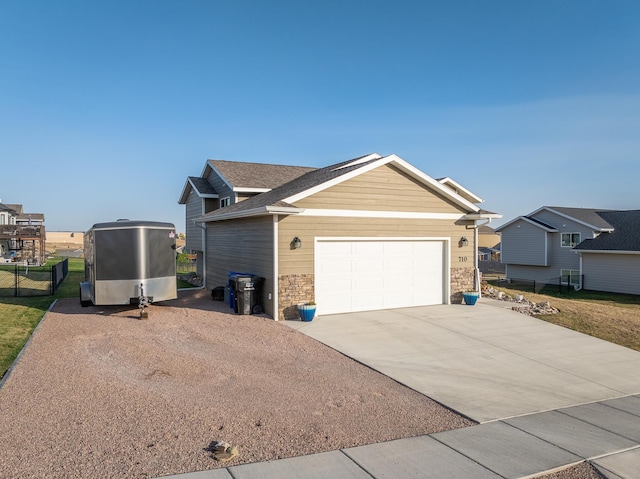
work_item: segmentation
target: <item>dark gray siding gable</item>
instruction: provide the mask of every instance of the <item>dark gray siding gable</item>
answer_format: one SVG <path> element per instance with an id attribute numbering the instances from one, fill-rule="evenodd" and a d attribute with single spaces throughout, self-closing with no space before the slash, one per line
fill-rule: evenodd
<path id="1" fill-rule="evenodd" d="M 186 249 L 189 251 L 202 251 L 202 231 L 200 227 L 195 224 L 194 220 L 203 214 L 203 199 L 198 196 L 192 188 L 189 194 L 186 203 Z"/>
<path id="2" fill-rule="evenodd" d="M 218 205 L 220 200 L 226 197 L 230 197 L 230 202 L 231 204 L 235 203 L 235 195 L 234 193 L 227 183 L 224 182 L 213 170 L 209 170 L 209 172 L 206 179 L 211 185 L 218 194 L 219 196 Z"/>
<path id="3" fill-rule="evenodd" d="M 520 220 L 513 223 L 501 231 L 501 262 L 507 264 L 531 265 L 536 266 L 548 266 L 548 261 L 547 248 L 548 234 L 545 230 L 524 220 Z"/>
<path id="4" fill-rule="evenodd" d="M 273 316 L 273 301 L 269 297 L 273 298 L 274 285 L 273 281 L 274 267 L 273 255 L 274 251 L 273 238 L 273 216 L 207 223 L 207 281 L 206 288 L 210 290 L 216 287 L 227 285 L 229 272 L 236 272 L 254 274 L 265 278 L 262 301 L 266 313 Z"/>

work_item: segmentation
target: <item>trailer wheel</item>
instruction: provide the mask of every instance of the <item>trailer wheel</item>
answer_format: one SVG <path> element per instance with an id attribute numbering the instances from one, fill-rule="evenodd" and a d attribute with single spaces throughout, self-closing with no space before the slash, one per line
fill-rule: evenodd
<path id="1" fill-rule="evenodd" d="M 81 307 L 87 307 L 92 305 L 92 301 L 89 299 L 83 299 L 83 283 L 80 283 L 79 288 L 79 295 Z"/>

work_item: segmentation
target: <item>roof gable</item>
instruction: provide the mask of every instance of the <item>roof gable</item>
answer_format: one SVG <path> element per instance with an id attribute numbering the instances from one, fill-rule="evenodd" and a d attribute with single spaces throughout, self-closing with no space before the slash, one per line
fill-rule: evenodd
<path id="1" fill-rule="evenodd" d="M 463 215 L 469 213 L 469 209 L 461 206 L 448 197 L 444 196 L 440 190 L 436 190 L 396 167 L 394 163 L 385 163 L 339 182 L 296 201 L 290 203 L 300 208 L 309 209 L 324 209 L 352 211 L 369 211 L 373 210 L 382 211 L 436 213 Z"/>
<path id="2" fill-rule="evenodd" d="M 193 191 L 201 198 L 218 198 L 219 196 L 213 187 L 206 179 L 197 177 L 188 177 L 178 202 L 180 204 L 186 204 L 187 199 L 190 192 Z"/>
<path id="3" fill-rule="evenodd" d="M 441 183 L 422 172 L 395 155 L 390 155 L 386 158 L 374 153 L 323 168 L 309 171 L 291 181 L 264 193 L 257 195 L 246 200 L 214 211 L 202 217 L 203 221 L 211 221 L 257 214 L 262 214 L 284 208 L 283 212 L 293 213 L 301 210 L 294 208 L 293 203 L 348 180 L 383 165 L 392 164 L 419 182 L 431 188 L 466 211 L 472 213 L 479 213 L 479 208 Z"/>
<path id="4" fill-rule="evenodd" d="M 558 232 L 558 230 L 553 226 L 545 223 L 534 218 L 527 216 L 520 216 L 510 221 L 499 227 L 495 228 L 494 232 L 501 232 L 505 230 L 519 222 L 525 222 L 535 226 L 547 232 Z"/>
<path id="5" fill-rule="evenodd" d="M 401 158 L 394 154 L 382 157 L 374 153 L 358 159 L 347 162 L 338 167 L 333 167 L 336 171 L 346 168 L 351 168 L 349 172 L 342 175 L 338 175 L 326 181 L 319 183 L 313 187 L 302 191 L 283 200 L 288 203 L 293 203 L 318 192 L 374 169 L 382 165 L 388 164 L 392 164 L 422 184 L 431 188 L 470 212 L 478 212 L 479 208 L 441 183 L 427 175 L 411 165 Z"/>
<path id="6" fill-rule="evenodd" d="M 551 206 L 544 206 L 527 216 L 531 217 L 544 210 L 550 212 L 559 216 L 576 222 L 597 231 L 608 231 L 612 230 L 612 226 L 602 217 L 601 213 L 609 210 L 586 208 L 563 207 Z"/>

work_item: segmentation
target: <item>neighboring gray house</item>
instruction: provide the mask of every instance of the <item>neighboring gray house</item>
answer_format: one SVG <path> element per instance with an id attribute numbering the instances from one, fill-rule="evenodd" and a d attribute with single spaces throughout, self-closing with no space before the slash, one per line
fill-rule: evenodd
<path id="1" fill-rule="evenodd" d="M 572 249 L 586 239 L 592 239 L 604 232 L 611 232 L 613 228 L 599 213 L 603 211 L 597 209 L 544 206 L 526 216 L 521 216 L 495 229 L 501 236 L 501 262 L 506 265 L 506 279 L 515 279 L 533 280 L 539 283 L 557 284 L 559 282 L 581 286 L 580 275 L 580 256 Z"/>
<path id="2" fill-rule="evenodd" d="M 521 216 L 495 229 L 501 236 L 501 262 L 506 265 L 506 279 L 533 280 L 541 284 L 568 284 L 593 290 L 640 294 L 640 240 L 639 229 L 640 214 L 636 211 L 616 211 L 600 209 L 545 206 L 525 216 Z"/>
<path id="3" fill-rule="evenodd" d="M 640 209 L 629 211 L 603 211 L 598 213 L 613 229 L 592 239 L 585 239 L 575 248 L 581 259 L 581 269 L 584 280 L 584 288 L 590 290 L 614 292 L 640 295 Z"/>

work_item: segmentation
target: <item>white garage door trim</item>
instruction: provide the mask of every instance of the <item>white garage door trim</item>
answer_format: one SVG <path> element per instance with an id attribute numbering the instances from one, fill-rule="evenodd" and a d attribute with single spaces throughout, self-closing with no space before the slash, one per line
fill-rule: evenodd
<path id="1" fill-rule="evenodd" d="M 450 291 L 450 238 L 446 237 L 316 237 L 314 243 L 315 296 L 318 314 L 325 314 L 386 309 L 434 304 L 448 304 Z"/>

